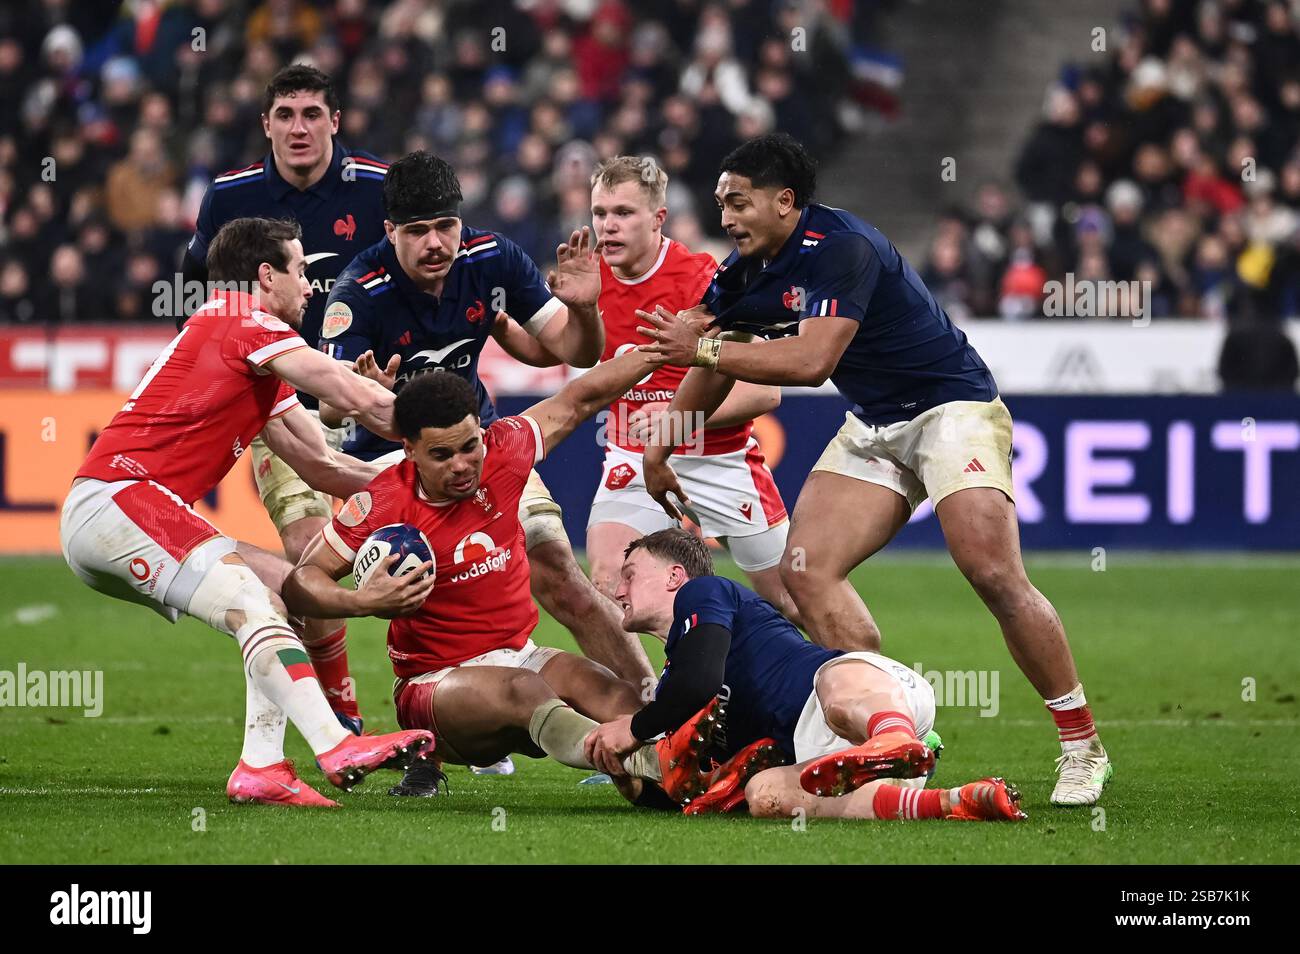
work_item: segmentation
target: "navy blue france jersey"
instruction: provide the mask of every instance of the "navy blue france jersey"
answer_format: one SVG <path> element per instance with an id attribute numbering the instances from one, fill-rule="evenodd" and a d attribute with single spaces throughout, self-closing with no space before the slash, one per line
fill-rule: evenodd
<path id="1" fill-rule="evenodd" d="M 770 339 L 797 334 L 800 321 L 817 316 L 845 316 L 860 325 L 830 378 L 843 396 L 856 405 L 854 411 L 866 424 L 883 425 L 911 419 L 937 405 L 957 400 L 992 401 L 998 394 L 992 374 L 964 335 L 935 301 L 916 272 L 879 230 L 843 210 L 813 203 L 803 210 L 794 231 L 775 258 L 764 268 L 760 260 L 733 252 L 719 267 L 703 300 L 724 330 L 746 332 Z"/>
<path id="2" fill-rule="evenodd" d="M 277 171 L 272 153 L 249 166 L 217 176 L 203 198 L 194 235 L 187 247 L 187 255 L 198 263 L 205 263 L 209 244 L 223 224 L 240 217 L 290 218 L 298 222 L 303 232 L 302 243 L 312 292 L 300 331 L 307 342 L 314 342 L 320 333 L 327 298 L 341 270 L 353 259 L 358 250 L 384 236 L 384 210 L 382 188 L 387 165 L 369 153 L 349 149 L 335 138 L 329 170 L 313 186 L 301 191 L 288 183 Z M 300 400 L 309 408 L 317 407 L 314 396 L 299 393 Z"/>
<path id="3" fill-rule="evenodd" d="M 379 366 L 384 368 L 393 355 L 401 355 L 395 391 L 417 374 L 451 370 L 471 382 L 479 396 L 482 426 L 486 426 L 497 418 L 494 406 L 477 374 L 479 357 L 499 311 L 504 311 L 535 336 L 561 307 L 535 264 L 521 248 L 502 235 L 462 226 L 461 247 L 444 281 L 440 298 L 418 289 L 399 264 L 394 247 L 386 237 L 359 253 L 339 276 L 330 295 L 319 342 L 320 350 L 339 360 L 354 360 L 367 350 L 373 350 Z M 354 438 L 344 443 L 346 452 L 368 461 L 401 447 L 358 427 Z"/>
<path id="4" fill-rule="evenodd" d="M 674 603 L 674 620 L 665 644 L 666 661 L 660 687 L 672 678 L 672 657 L 677 646 L 697 625 L 718 624 L 731 632 L 730 647 L 725 662 L 723 695 L 727 700 L 723 757 L 727 757 L 755 740 L 772 736 L 792 758 L 794 753 L 793 733 L 814 685 L 814 674 L 826 662 L 843 654 L 810 643 L 777 609 L 749 589 L 725 577 L 705 576 L 691 579 L 678 590 Z"/>

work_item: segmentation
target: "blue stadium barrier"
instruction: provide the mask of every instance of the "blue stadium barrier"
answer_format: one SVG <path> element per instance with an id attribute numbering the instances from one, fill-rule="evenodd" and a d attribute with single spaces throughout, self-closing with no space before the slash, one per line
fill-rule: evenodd
<path id="1" fill-rule="evenodd" d="M 1235 396 L 1005 396 L 1016 422 L 1014 465 L 1023 546 L 1027 549 L 1087 549 L 1096 548 L 1300 550 L 1300 395 Z M 847 405 L 837 397 L 788 395 L 775 415 L 784 430 L 785 446 L 773 473 L 790 510 L 812 465 L 842 422 Z M 565 514 L 566 527 L 576 546 L 582 545 L 589 506 L 597 484 L 603 452 L 597 441 L 597 423 L 590 421 L 539 467 Z M 943 544 L 936 518 L 926 503 L 892 546 L 937 547 Z M 537 399 L 514 396 L 497 402 L 503 414 L 519 412 Z"/>

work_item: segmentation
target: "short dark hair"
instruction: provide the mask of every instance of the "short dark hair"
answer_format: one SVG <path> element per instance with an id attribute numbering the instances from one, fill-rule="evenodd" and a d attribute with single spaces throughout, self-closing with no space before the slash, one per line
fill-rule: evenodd
<path id="1" fill-rule="evenodd" d="M 214 282 L 238 282 L 253 283 L 257 281 L 260 266 L 264 261 L 280 272 L 288 271 L 289 253 L 285 243 L 296 239 L 301 240 L 301 226 L 294 220 L 251 217 L 232 219 L 221 227 L 209 245 L 206 258 L 209 279 Z"/>
<path id="2" fill-rule="evenodd" d="M 643 549 L 655 557 L 682 565 L 690 579 L 714 575 L 714 565 L 707 546 L 701 538 L 681 528 L 666 528 L 636 539 L 624 550 L 625 561 L 636 549 Z"/>
<path id="3" fill-rule="evenodd" d="M 480 406 L 478 395 L 468 381 L 453 372 L 436 371 L 420 374 L 406 382 L 397 393 L 394 406 L 394 417 L 398 432 L 411 441 L 417 441 L 423 428 L 446 428 L 461 423 L 469 414 L 479 418 Z"/>
<path id="4" fill-rule="evenodd" d="M 801 143 L 786 133 L 772 133 L 753 138 L 740 145 L 724 158 L 719 169 L 720 173 L 731 172 L 748 177 L 753 185 L 760 188 L 775 186 L 793 189 L 796 208 L 804 208 L 812 201 L 816 186 L 816 163 Z"/>
<path id="5" fill-rule="evenodd" d="M 391 221 L 399 223 L 432 213 L 458 207 L 463 199 L 462 190 L 454 169 L 443 159 L 429 152 L 421 150 L 406 155 L 390 165 L 383 183 L 383 197 L 386 216 Z"/>
<path id="6" fill-rule="evenodd" d="M 340 107 L 338 98 L 329 76 L 315 67 L 303 64 L 293 64 L 280 69 L 269 81 L 264 92 L 262 107 L 262 114 L 269 114 L 277 98 L 299 92 L 321 92 L 330 114 L 338 111 Z"/>

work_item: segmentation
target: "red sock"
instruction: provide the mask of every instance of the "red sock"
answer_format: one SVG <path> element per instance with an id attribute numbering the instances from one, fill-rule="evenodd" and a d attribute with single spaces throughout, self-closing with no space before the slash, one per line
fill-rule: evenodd
<path id="1" fill-rule="evenodd" d="M 1086 741 L 1096 736 L 1096 730 L 1089 706 L 1085 705 L 1078 708 L 1063 710 L 1049 709 L 1058 728 L 1059 739 L 1061 743 Z"/>
<path id="2" fill-rule="evenodd" d="M 916 738 L 916 729 L 910 717 L 898 711 L 882 711 L 871 714 L 868 724 L 868 738 L 887 732 L 906 732 L 910 737 Z"/>
<path id="3" fill-rule="evenodd" d="M 352 716 L 359 716 L 354 686 L 349 671 L 346 641 L 346 624 L 322 640 L 305 644 L 311 662 L 331 709 Z"/>
<path id="4" fill-rule="evenodd" d="M 873 812 L 876 818 L 882 820 L 907 820 L 936 819 L 944 816 L 941 801 L 942 789 L 919 790 L 912 788 L 902 788 L 894 785 L 882 784 L 876 791 L 873 797 Z"/>

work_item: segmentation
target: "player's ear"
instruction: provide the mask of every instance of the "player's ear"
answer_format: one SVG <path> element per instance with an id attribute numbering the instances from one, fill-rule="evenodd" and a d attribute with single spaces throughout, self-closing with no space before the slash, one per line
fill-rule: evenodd
<path id="1" fill-rule="evenodd" d="M 655 228 L 657 230 L 661 230 L 666 220 L 668 212 L 667 208 L 662 206 L 654 212 Z"/>
<path id="2" fill-rule="evenodd" d="M 675 592 L 683 586 L 689 579 L 684 567 L 680 565 L 674 565 L 669 568 L 668 587 L 669 592 Z"/>
<path id="3" fill-rule="evenodd" d="M 270 119 L 268 113 L 262 113 L 261 116 L 262 127 L 264 132 L 264 136 L 268 139 L 271 139 L 270 128 Z"/>
<path id="4" fill-rule="evenodd" d="M 339 128 L 341 113 L 341 111 L 335 110 L 331 117 L 331 134 L 337 134 Z"/>
<path id="5" fill-rule="evenodd" d="M 384 224 L 385 233 L 390 243 L 395 244 L 395 240 L 396 226 L 392 221 L 385 219 Z"/>
<path id="6" fill-rule="evenodd" d="M 415 448 L 412 442 L 403 436 L 402 441 L 402 445 L 406 460 L 414 460 Z"/>

